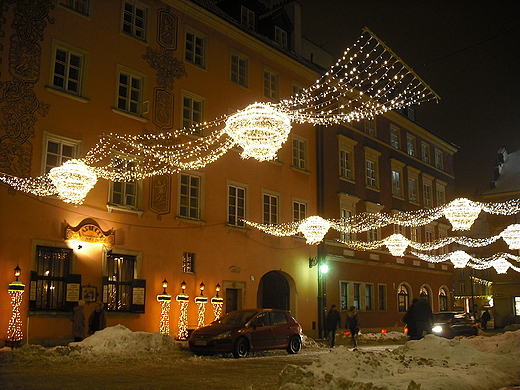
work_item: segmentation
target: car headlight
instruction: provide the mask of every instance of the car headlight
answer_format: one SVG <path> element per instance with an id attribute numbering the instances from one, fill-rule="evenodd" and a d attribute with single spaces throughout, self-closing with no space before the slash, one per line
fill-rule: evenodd
<path id="1" fill-rule="evenodd" d="M 225 332 L 220 334 L 215 337 L 214 339 L 217 340 L 229 338 L 231 337 L 231 331 L 227 331 Z"/>
<path id="2" fill-rule="evenodd" d="M 443 330 L 442 326 L 438 325 L 432 327 L 432 331 L 435 333 L 439 333 L 443 331 Z"/>

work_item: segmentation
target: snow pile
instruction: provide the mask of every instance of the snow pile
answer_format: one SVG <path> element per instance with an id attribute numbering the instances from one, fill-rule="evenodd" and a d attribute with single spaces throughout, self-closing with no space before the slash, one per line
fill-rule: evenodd
<path id="1" fill-rule="evenodd" d="M 368 390 L 415 389 L 428 390 L 432 389 L 473 390 L 481 389 L 485 390 L 496 389 L 506 385 L 520 382 L 520 331 L 515 331 L 489 337 L 481 336 L 449 340 L 432 335 L 426 336 L 423 340 L 411 341 L 396 349 L 379 352 L 367 352 L 341 347 L 335 348 L 329 353 L 320 357 L 318 361 L 306 367 L 288 365 L 280 375 L 280 385 L 283 390 L 322 389 L 359 389 Z"/>
<path id="2" fill-rule="evenodd" d="M 134 332 L 122 325 L 117 325 L 99 331 L 80 342 L 73 342 L 66 346 L 59 346 L 52 348 L 47 348 L 37 345 L 27 344 L 18 349 L 13 350 L 6 358 L 26 362 L 33 360 L 56 360 L 81 361 L 94 359 L 113 360 L 119 360 L 138 359 L 142 360 L 151 359 L 157 360 L 162 359 L 178 359 L 191 357 L 190 353 L 184 350 L 178 342 L 172 337 L 158 333 Z"/>

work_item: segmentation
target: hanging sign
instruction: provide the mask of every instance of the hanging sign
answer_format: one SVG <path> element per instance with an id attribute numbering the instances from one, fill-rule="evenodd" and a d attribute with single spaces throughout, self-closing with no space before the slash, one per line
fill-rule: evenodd
<path id="1" fill-rule="evenodd" d="M 115 234 L 113 230 L 103 231 L 94 220 L 90 219 L 84 219 L 78 226 L 74 227 L 68 225 L 66 229 L 65 236 L 65 240 L 73 240 L 91 243 L 100 243 L 104 244 L 108 246 L 112 246 L 115 241 Z"/>

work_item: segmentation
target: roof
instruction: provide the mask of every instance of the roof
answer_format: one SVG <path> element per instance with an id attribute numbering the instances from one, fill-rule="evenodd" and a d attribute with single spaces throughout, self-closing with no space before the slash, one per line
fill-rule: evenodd
<path id="1" fill-rule="evenodd" d="M 495 179 L 491 184 L 492 189 L 483 193 L 483 195 L 488 195 L 505 193 L 520 192 L 520 150 L 509 154 L 504 148 L 498 151 L 499 161 L 495 168 Z"/>

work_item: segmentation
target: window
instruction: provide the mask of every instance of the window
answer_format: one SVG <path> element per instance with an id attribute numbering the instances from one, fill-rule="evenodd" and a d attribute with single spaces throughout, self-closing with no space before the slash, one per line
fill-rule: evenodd
<path id="1" fill-rule="evenodd" d="M 420 231 L 418 227 L 413 227 L 410 229 L 411 239 L 412 241 L 416 242 L 420 242 L 421 238 Z"/>
<path id="2" fill-rule="evenodd" d="M 366 284 L 365 287 L 365 306 L 367 311 L 369 311 L 373 310 L 373 285 L 369 284 Z"/>
<path id="3" fill-rule="evenodd" d="M 443 155 L 441 150 L 437 149 L 435 149 L 435 167 L 440 170 L 443 170 L 444 166 L 443 165 Z"/>
<path id="4" fill-rule="evenodd" d="M 182 271 L 184 273 L 194 273 L 195 271 L 195 253 L 188 252 L 184 252 L 183 254 Z"/>
<path id="5" fill-rule="evenodd" d="M 72 95 L 79 96 L 83 95 L 85 72 L 86 74 L 86 65 L 88 54 L 85 52 L 66 44 L 57 41 L 53 43 L 54 45 L 54 61 L 51 76 L 51 86 L 55 89 Z"/>
<path id="6" fill-rule="evenodd" d="M 117 96 L 117 108 L 122 111 L 139 116 L 143 114 L 143 108 L 144 80 L 143 76 L 132 73 L 129 69 L 120 68 L 118 72 L 118 76 L 117 85 L 118 89 Z"/>
<path id="7" fill-rule="evenodd" d="M 446 202 L 445 187 L 446 186 L 437 182 L 436 184 L 437 202 L 437 206 L 440 206 L 445 204 Z"/>
<path id="8" fill-rule="evenodd" d="M 103 298 L 106 304 L 107 311 L 130 311 L 132 302 L 132 285 L 134 278 L 134 269 L 136 261 L 136 256 L 126 255 L 112 253 L 107 256 L 106 262 L 107 274 L 107 282 L 103 287 Z"/>
<path id="9" fill-rule="evenodd" d="M 79 152 L 80 141 L 45 133 L 44 150 L 45 150 L 43 166 L 44 170 L 44 174 L 49 172 L 52 168 L 60 166 L 68 160 L 74 159 L 78 156 Z"/>
<path id="10" fill-rule="evenodd" d="M 417 203 L 418 202 L 417 189 L 417 179 L 413 177 L 410 177 L 408 183 L 408 193 L 409 201 Z"/>
<path id="11" fill-rule="evenodd" d="M 411 156 L 416 156 L 415 145 L 415 137 L 411 136 L 412 135 L 407 135 L 407 154 Z"/>
<path id="12" fill-rule="evenodd" d="M 403 285 L 400 285 L 398 289 L 398 311 L 401 312 L 405 312 L 408 310 L 409 306 L 409 292 L 407 287 Z"/>
<path id="13" fill-rule="evenodd" d="M 448 294 L 445 288 L 440 288 L 439 293 L 439 310 L 442 311 L 447 311 L 448 309 Z"/>
<path id="14" fill-rule="evenodd" d="M 514 299 L 514 310 L 515 316 L 520 316 L 520 296 L 515 296 Z"/>
<path id="15" fill-rule="evenodd" d="M 459 290 L 462 294 L 466 293 L 466 285 L 465 283 L 461 283 L 460 286 L 460 290 Z"/>
<path id="16" fill-rule="evenodd" d="M 369 135 L 373 137 L 377 136 L 376 135 L 376 123 L 375 119 L 365 119 L 364 122 L 364 132 Z"/>
<path id="17" fill-rule="evenodd" d="M 141 182 L 136 180 L 131 180 L 127 181 L 111 181 L 110 192 L 110 205 L 121 208 L 137 210 L 139 205 L 141 186 Z M 134 170 L 135 170 L 138 164 L 135 160 L 129 158 L 125 158 L 121 156 L 115 156 L 113 159 L 113 163 L 114 169 L 121 173 L 129 173 Z"/>
<path id="18" fill-rule="evenodd" d="M 247 28 L 247 29 L 254 30 L 255 28 L 255 13 L 251 10 L 244 6 L 241 6 L 241 25 Z"/>
<path id="19" fill-rule="evenodd" d="M 205 44 L 206 38 L 202 34 L 190 29 L 185 32 L 185 60 L 190 63 L 204 69 L 205 67 Z"/>
<path id="20" fill-rule="evenodd" d="M 391 126 L 390 129 L 390 140 L 391 146 L 397 149 L 400 149 L 399 130 L 399 129 L 393 126 Z"/>
<path id="21" fill-rule="evenodd" d="M 381 311 L 385 311 L 387 310 L 386 301 L 386 285 L 379 284 L 378 287 L 378 306 L 379 304 L 378 310 Z"/>
<path id="22" fill-rule="evenodd" d="M 341 209 L 341 216 L 342 220 L 349 221 L 352 217 L 352 212 L 351 210 Z M 353 233 L 349 232 L 341 232 L 341 240 L 345 241 L 346 242 L 353 240 Z"/>
<path id="23" fill-rule="evenodd" d="M 347 282 L 340 282 L 340 310 L 348 310 L 349 308 L 349 299 L 348 293 L 349 283 Z"/>
<path id="24" fill-rule="evenodd" d="M 367 231 L 367 240 L 370 242 L 379 240 L 379 231 L 381 231 L 377 228 L 375 228 Z"/>
<path id="25" fill-rule="evenodd" d="M 465 275 L 465 270 L 463 269 L 459 269 L 459 277 L 464 277 Z"/>
<path id="26" fill-rule="evenodd" d="M 273 71 L 268 69 L 264 69 L 263 76 L 264 96 L 271 99 L 279 99 L 279 75 Z"/>
<path id="27" fill-rule="evenodd" d="M 367 187 L 376 189 L 379 188 L 378 162 L 379 156 L 380 158 L 381 153 L 375 150 L 365 146 L 364 148 L 365 152 L 365 178 L 366 182 L 365 183 Z"/>
<path id="28" fill-rule="evenodd" d="M 288 35 L 286 31 L 277 26 L 275 26 L 275 41 L 282 49 L 287 50 L 288 48 Z"/>
<path id="29" fill-rule="evenodd" d="M 246 212 L 246 188 L 236 185 L 228 185 L 228 224 L 233 226 L 240 227 L 244 227 L 245 225 L 244 221 Z"/>
<path id="30" fill-rule="evenodd" d="M 430 301 L 430 293 L 427 287 L 423 285 L 420 289 L 420 299 L 427 301 L 428 303 L 432 303 Z"/>
<path id="31" fill-rule="evenodd" d="M 292 86 L 292 96 L 295 96 L 303 92 L 304 88 L 302 85 L 293 81 Z"/>
<path id="32" fill-rule="evenodd" d="M 397 171 L 392 170 L 392 193 L 393 195 L 401 197 L 402 195 L 402 184 L 401 173 Z"/>
<path id="33" fill-rule="evenodd" d="M 296 222 L 301 221 L 307 217 L 307 204 L 299 201 L 293 201 L 293 222 Z"/>
<path id="34" fill-rule="evenodd" d="M 430 163 L 430 148 L 428 144 L 423 142 L 421 144 L 421 157 L 422 161 L 426 163 Z"/>
<path id="35" fill-rule="evenodd" d="M 60 4 L 75 11 L 84 15 L 88 16 L 90 12 L 90 0 L 60 0 Z"/>
<path id="36" fill-rule="evenodd" d="M 123 4 L 122 32 L 128 35 L 143 41 L 146 41 L 147 17 L 148 9 L 139 3 L 132 1 L 124 1 Z"/>
<path id="37" fill-rule="evenodd" d="M 248 87 L 248 73 L 249 59 L 245 56 L 241 54 L 237 53 L 232 53 L 230 61 L 231 63 L 231 81 L 244 87 Z"/>
<path id="38" fill-rule="evenodd" d="M 306 170 L 307 166 L 307 142 L 300 138 L 292 137 L 292 166 L 299 169 Z"/>
<path id="39" fill-rule="evenodd" d="M 278 206 L 279 202 L 278 200 L 278 196 L 270 194 L 264 193 L 263 196 L 263 224 L 274 224 L 278 223 Z"/>
<path id="40" fill-rule="evenodd" d="M 342 149 L 341 148 L 339 152 L 340 172 L 340 177 L 343 178 L 352 180 L 353 178 L 352 167 L 352 156 L 350 152 Z"/>
<path id="41" fill-rule="evenodd" d="M 184 173 L 180 175 L 179 207 L 179 216 L 194 219 L 200 219 L 201 209 L 201 176 Z"/>
<path id="42" fill-rule="evenodd" d="M 71 265 L 73 251 L 69 249 L 41 246 L 36 246 L 36 270 L 31 278 L 31 288 L 35 288 L 35 300 L 31 299 L 31 304 L 35 309 L 48 310 L 65 310 L 66 300 L 66 284 Z M 31 289 L 31 296 L 34 294 Z"/>
<path id="43" fill-rule="evenodd" d="M 340 208 L 340 216 L 344 222 L 346 227 L 350 222 L 349 220 L 355 215 L 356 211 L 356 205 L 358 201 L 359 203 L 360 198 L 340 192 L 339 194 Z M 340 236 L 342 240 L 347 241 L 356 240 L 356 234 L 352 232 L 346 233 L 342 232 Z"/>
<path id="44" fill-rule="evenodd" d="M 356 310 L 360 310 L 361 308 L 361 284 L 359 283 L 354 283 L 353 286 L 353 306 L 355 306 Z"/>
<path id="45" fill-rule="evenodd" d="M 427 207 L 431 207 L 433 203 L 432 200 L 432 191 L 431 184 L 429 183 L 423 183 L 423 198 L 424 206 Z"/>
<path id="46" fill-rule="evenodd" d="M 185 93 L 183 94 L 182 123 L 183 128 L 189 128 L 198 123 L 202 123 L 204 116 L 204 111 L 205 103 L 204 99 L 193 94 Z M 201 135 L 200 132 L 196 134 Z"/>

